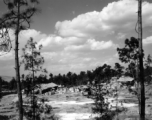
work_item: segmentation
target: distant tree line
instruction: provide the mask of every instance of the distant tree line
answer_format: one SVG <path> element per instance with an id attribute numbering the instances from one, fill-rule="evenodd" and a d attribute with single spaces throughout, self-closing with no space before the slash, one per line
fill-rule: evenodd
<path id="1" fill-rule="evenodd" d="M 35 76 L 34 81 L 35 85 L 43 84 L 47 83 L 51 83 L 51 82 L 55 83 L 59 85 L 64 85 L 65 87 L 69 87 L 82 85 L 86 85 L 87 83 L 91 83 L 94 81 L 97 83 L 109 83 L 112 77 L 118 77 L 118 78 L 123 75 L 126 76 L 133 77 L 133 73 L 132 73 L 133 71 L 135 75 L 136 74 L 134 65 L 131 66 L 130 63 L 127 68 L 118 63 L 115 63 L 115 66 L 113 67 L 107 64 L 105 64 L 96 68 L 97 69 L 93 70 L 82 71 L 78 74 L 71 72 L 67 72 L 69 73 L 61 75 L 63 74 L 53 75 L 51 72 L 48 77 L 46 74 L 41 74 L 37 76 Z M 151 82 L 152 68 L 148 59 L 150 59 L 150 54 L 145 61 L 145 82 Z M 21 77 L 21 83 L 22 89 L 29 88 L 30 85 L 32 85 L 32 81 L 33 79 L 31 75 L 30 74 L 26 75 L 23 74 Z M 16 81 L 17 80 L 13 77 L 11 81 L 9 82 L 2 80 L 2 88 L 3 86 L 6 88 L 10 90 L 16 90 L 17 86 Z"/>

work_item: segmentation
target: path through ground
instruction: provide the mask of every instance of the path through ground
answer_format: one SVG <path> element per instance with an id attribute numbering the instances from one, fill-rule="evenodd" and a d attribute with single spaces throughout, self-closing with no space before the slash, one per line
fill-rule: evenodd
<path id="1" fill-rule="evenodd" d="M 58 117 L 59 115 L 60 120 L 92 120 L 95 116 L 96 115 L 92 113 L 92 105 L 94 102 L 93 100 L 84 96 L 80 93 L 68 93 L 63 95 L 59 94 L 61 95 L 56 95 L 52 96 L 49 98 L 49 102 L 46 103 L 49 104 L 53 107 L 54 111 L 55 112 Z"/>

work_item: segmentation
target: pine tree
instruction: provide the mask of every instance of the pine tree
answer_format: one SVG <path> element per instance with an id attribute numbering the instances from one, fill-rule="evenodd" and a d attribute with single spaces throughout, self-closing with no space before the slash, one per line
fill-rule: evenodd
<path id="1" fill-rule="evenodd" d="M 42 45 L 40 45 L 38 46 L 36 42 L 33 41 L 33 38 L 30 38 L 25 46 L 26 47 L 22 49 L 23 51 L 23 53 L 22 58 L 23 58 L 21 63 L 25 64 L 24 65 L 25 70 L 27 70 L 33 73 L 31 74 L 32 78 L 32 99 L 33 103 L 32 101 L 33 111 L 33 120 L 35 120 L 35 97 L 34 93 L 35 83 L 35 73 L 40 72 L 45 72 L 45 73 L 47 72 L 46 69 L 43 69 L 42 66 L 44 63 L 44 58 L 41 56 L 40 51 L 42 47 Z"/>
<path id="2" fill-rule="evenodd" d="M 8 11 L 8 12 L 4 14 L 0 20 L 0 27 L 8 33 L 9 28 L 14 30 L 15 38 L 15 65 L 16 75 L 17 87 L 19 102 L 19 120 L 23 120 L 23 116 L 22 99 L 21 87 L 20 78 L 20 69 L 18 53 L 19 47 L 19 35 L 20 31 L 24 30 L 28 30 L 26 29 L 30 28 L 31 18 L 35 13 L 37 11 L 38 11 L 33 4 L 37 4 L 38 2 L 38 0 L 3 0 L 6 5 L 7 5 Z M 3 35 L 5 35 L 4 33 Z"/>

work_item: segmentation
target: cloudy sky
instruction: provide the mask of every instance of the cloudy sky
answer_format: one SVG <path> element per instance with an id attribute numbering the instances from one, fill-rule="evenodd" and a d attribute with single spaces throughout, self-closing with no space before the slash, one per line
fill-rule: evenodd
<path id="1" fill-rule="evenodd" d="M 61 73 L 62 74 L 66 73 L 70 71 L 78 73 L 81 71 L 91 70 L 105 63 L 109 64 L 113 66 L 115 62 L 119 62 L 117 53 L 116 48 L 124 46 L 124 39 L 132 37 L 137 37 L 138 35 L 135 31 L 135 27 L 137 20 L 137 0 L 41 0 L 38 6 L 42 11 L 33 17 L 31 25 L 31 29 L 24 31 L 20 33 L 20 54 L 22 54 L 21 50 L 29 38 L 29 37 L 33 37 L 38 43 L 43 45 L 42 54 L 45 58 L 45 62 L 44 66 L 48 71 L 50 73 L 57 74 Z M 152 0 L 143 0 L 143 41 L 144 49 L 146 54 L 152 54 Z M 14 48 L 8 55 L 0 56 L 0 75 L 6 75 L 13 76 L 15 75 L 14 66 Z M 6 7 L 1 0 L 0 1 L 0 15 L 6 12 Z M 11 35 L 9 36 L 13 36 L 13 31 L 10 31 Z M 21 69 L 21 74 L 24 74 L 23 69 Z"/>

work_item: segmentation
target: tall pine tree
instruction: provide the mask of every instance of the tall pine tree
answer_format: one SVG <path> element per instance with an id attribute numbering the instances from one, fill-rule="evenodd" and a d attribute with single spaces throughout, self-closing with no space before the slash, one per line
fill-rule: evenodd
<path id="1" fill-rule="evenodd" d="M 38 0 L 3 0 L 6 5 L 7 5 L 8 11 L 8 12 L 3 15 L 0 20 L 0 26 L 5 30 L 12 29 L 14 30 L 15 38 L 15 65 L 16 75 L 17 87 L 19 102 L 19 120 L 23 120 L 23 116 L 22 99 L 21 87 L 20 78 L 20 69 L 18 53 L 19 47 L 19 35 L 20 31 L 24 30 L 28 30 L 26 29 L 30 28 L 31 18 L 35 13 L 37 10 L 33 4 L 38 4 Z"/>
<path id="2" fill-rule="evenodd" d="M 35 120 L 35 97 L 34 93 L 35 83 L 36 82 L 35 79 L 35 73 L 38 72 L 45 72 L 45 73 L 47 72 L 46 69 L 43 69 L 42 66 L 44 63 L 44 58 L 41 56 L 40 51 L 42 47 L 42 45 L 37 45 L 37 43 L 33 41 L 33 38 L 31 38 L 27 41 L 27 45 L 26 43 L 25 48 L 23 48 L 22 62 L 24 65 L 25 70 L 27 70 L 31 72 L 32 80 L 32 89 L 31 87 L 32 93 L 32 98 L 33 114 L 33 120 Z"/>

